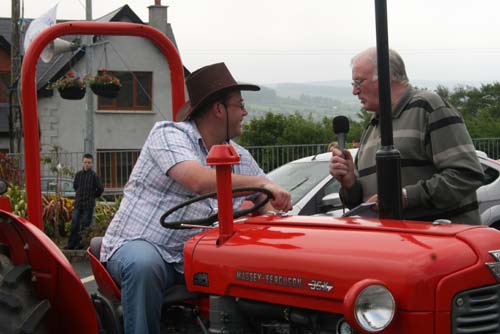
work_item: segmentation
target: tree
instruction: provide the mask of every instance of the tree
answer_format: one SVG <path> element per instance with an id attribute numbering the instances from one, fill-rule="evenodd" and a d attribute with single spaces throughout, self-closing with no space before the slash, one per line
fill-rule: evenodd
<path id="1" fill-rule="evenodd" d="M 245 146 L 291 145 L 310 144 L 327 144 L 337 139 L 332 128 L 332 117 L 325 117 L 319 122 L 314 121 L 311 114 L 305 118 L 297 112 L 291 115 L 276 114 L 268 113 L 264 116 L 255 118 L 244 124 L 243 135 L 239 138 L 238 142 Z M 346 139 L 348 143 L 355 141 L 359 141 L 361 133 L 364 128 L 360 123 L 350 120 L 350 129 Z"/>
<path id="2" fill-rule="evenodd" d="M 500 82 L 489 84 L 484 84 L 479 88 L 467 86 L 458 86 L 451 92 L 445 88 L 440 86 L 435 90 L 438 94 L 450 102 L 456 107 L 463 117 L 469 132 L 472 138 L 500 137 Z"/>

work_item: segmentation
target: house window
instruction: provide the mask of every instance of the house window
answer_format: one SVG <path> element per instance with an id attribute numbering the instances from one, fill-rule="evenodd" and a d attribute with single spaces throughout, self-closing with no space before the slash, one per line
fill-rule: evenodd
<path id="1" fill-rule="evenodd" d="M 8 89 L 10 82 L 10 72 L 1 72 L 0 70 L 0 103 L 4 103 L 8 102 L 9 98 L 9 89 Z"/>
<path id="2" fill-rule="evenodd" d="M 120 79 L 122 86 L 118 95 L 115 99 L 100 97 L 98 97 L 98 109 L 103 110 L 143 110 L 148 111 L 152 110 L 152 72 L 119 72 L 113 71 L 112 73 Z"/>
<path id="3" fill-rule="evenodd" d="M 128 151 L 120 150 L 121 151 L 115 150 L 97 150 L 97 171 L 105 188 L 123 188 L 127 181 L 134 165 L 135 165 L 140 152 L 139 150 L 126 150 Z"/>

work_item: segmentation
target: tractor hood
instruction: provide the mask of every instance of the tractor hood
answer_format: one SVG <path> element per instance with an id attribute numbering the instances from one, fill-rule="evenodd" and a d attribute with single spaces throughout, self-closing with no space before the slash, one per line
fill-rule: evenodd
<path id="1" fill-rule="evenodd" d="M 185 276 L 189 290 L 219 295 L 226 295 L 333 312 L 342 312 L 342 302 L 351 287 L 363 280 L 373 280 L 383 283 L 393 294 L 399 309 L 411 311 L 436 310 L 436 291 L 439 283 L 451 275 L 467 274 L 472 268 L 484 278 L 482 284 L 495 284 L 495 280 L 484 264 L 485 260 L 492 261 L 484 247 L 500 247 L 500 242 L 490 243 L 486 242 L 487 246 L 478 245 L 485 239 L 481 231 L 494 232 L 489 229 L 479 226 L 455 225 L 433 225 L 428 222 L 421 222 L 352 218 L 339 219 L 305 216 L 258 216 L 234 223 L 234 234 L 221 246 L 218 242 L 218 229 L 213 229 L 195 236 L 185 244 Z"/>

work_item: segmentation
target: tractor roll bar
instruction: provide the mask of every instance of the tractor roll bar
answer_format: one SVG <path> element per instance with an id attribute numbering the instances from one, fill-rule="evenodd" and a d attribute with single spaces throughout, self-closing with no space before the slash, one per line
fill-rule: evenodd
<path id="1" fill-rule="evenodd" d="M 385 218 L 402 219 L 401 181 L 401 159 L 400 152 L 393 146 L 392 110 L 391 99 L 389 57 L 387 16 L 387 9 L 386 0 L 375 0 L 376 21 L 377 55 L 379 98 L 380 105 L 379 107 L 381 147 L 376 153 L 377 179 L 379 214 L 379 218 Z"/>
<path id="2" fill-rule="evenodd" d="M 40 148 L 38 134 L 37 100 L 36 89 L 36 66 L 41 53 L 48 43 L 58 37 L 66 35 L 108 35 L 137 36 L 146 38 L 155 44 L 165 57 L 169 66 L 171 80 L 173 120 L 176 120 L 178 110 L 185 103 L 184 77 L 181 59 L 173 43 L 160 31 L 150 26 L 138 24 L 118 22 L 98 22 L 75 21 L 57 24 L 41 32 L 30 45 L 23 59 L 21 77 L 21 92 L 24 133 L 25 167 L 28 213 L 29 220 L 43 231 L 40 171 Z"/>

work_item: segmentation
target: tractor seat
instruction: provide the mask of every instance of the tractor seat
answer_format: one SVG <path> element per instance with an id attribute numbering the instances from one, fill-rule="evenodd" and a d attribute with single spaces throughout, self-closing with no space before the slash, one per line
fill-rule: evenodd
<path id="1" fill-rule="evenodd" d="M 100 252 L 102 244 L 102 241 L 103 237 L 95 237 L 91 239 L 89 249 L 92 254 L 98 259 L 100 259 Z"/>
<path id="2" fill-rule="evenodd" d="M 187 289 L 185 284 L 175 284 L 167 289 L 163 303 L 167 305 L 177 304 L 182 301 L 187 300 L 197 299 L 203 296 L 203 294 L 194 292 L 189 292 Z M 90 244 L 88 251 L 90 253 L 98 260 L 100 259 L 100 253 L 102 242 L 103 237 L 95 237 L 91 239 Z M 98 286 L 101 287 L 101 286 L 98 281 Z M 104 266 L 100 263 L 103 268 L 104 270 Z M 92 257 L 91 260 L 92 263 Z"/>

